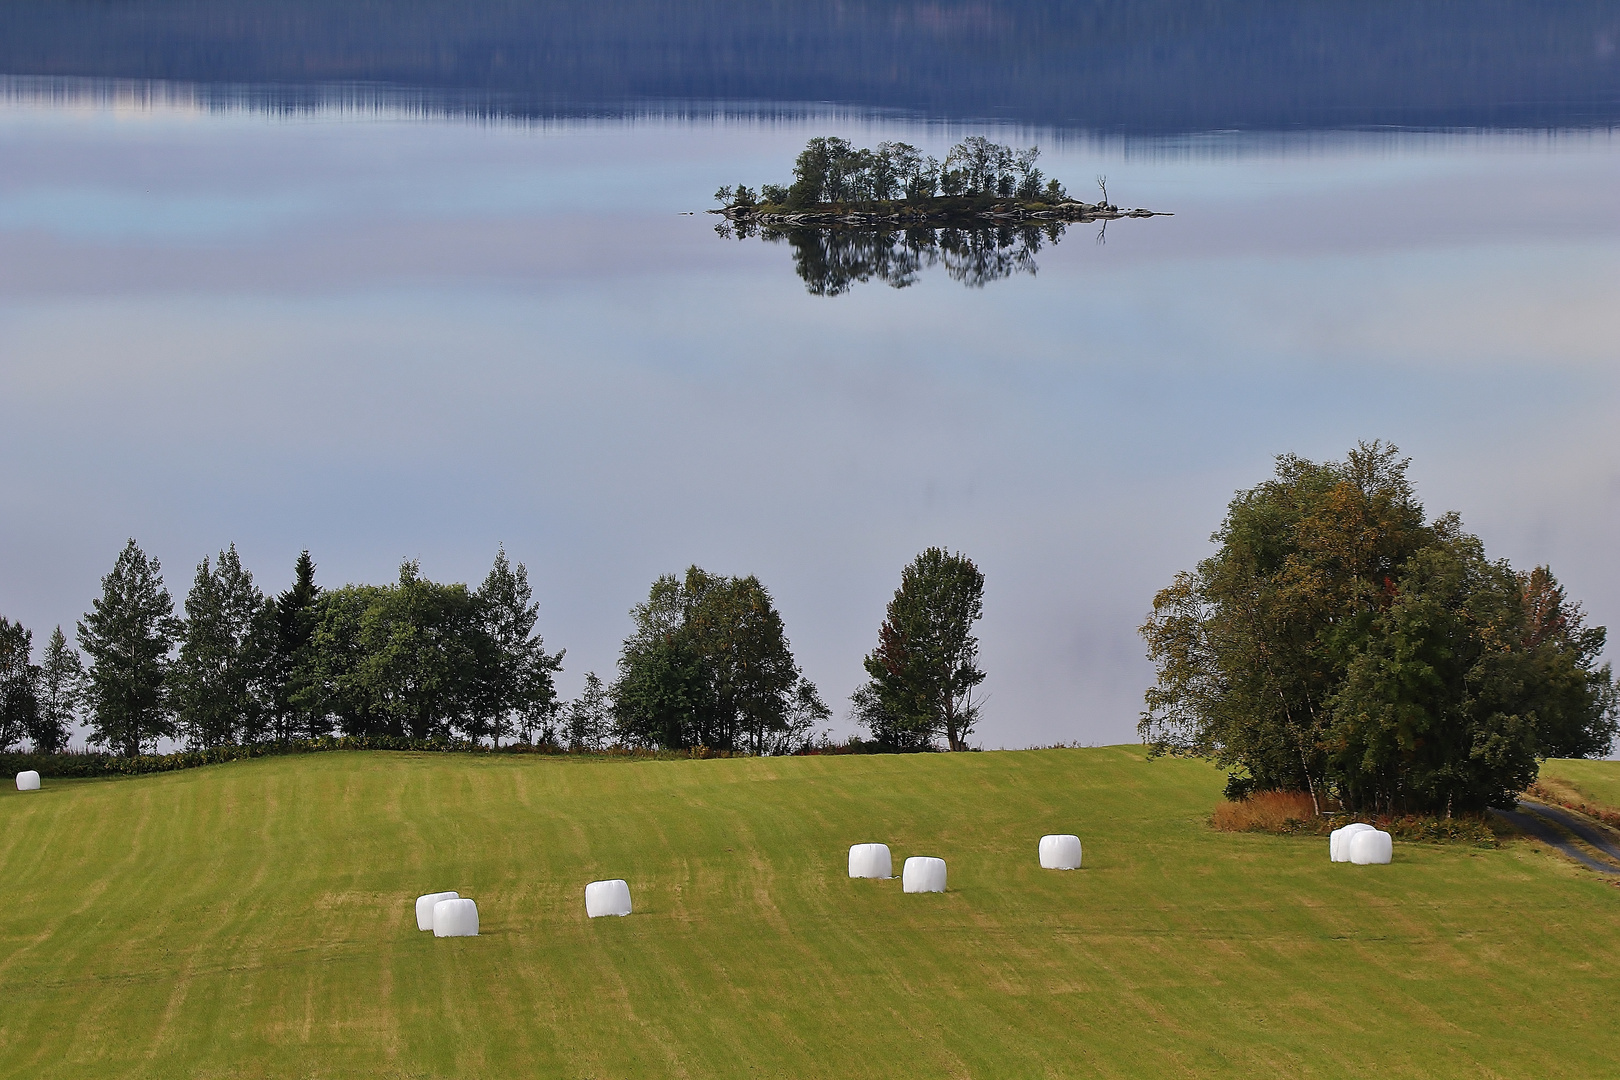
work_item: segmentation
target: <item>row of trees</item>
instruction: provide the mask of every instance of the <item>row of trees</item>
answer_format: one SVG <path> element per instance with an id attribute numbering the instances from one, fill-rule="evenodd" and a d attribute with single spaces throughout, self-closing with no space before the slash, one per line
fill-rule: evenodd
<path id="1" fill-rule="evenodd" d="M 102 583 L 102 593 L 76 628 L 87 666 L 58 626 L 36 664 L 32 662 L 32 633 L 0 617 L 0 751 L 26 738 L 38 753 L 59 752 L 83 718 L 90 743 L 133 757 L 167 737 L 195 748 L 340 734 L 548 743 L 593 751 L 611 745 L 673 749 L 697 747 L 762 754 L 794 752 L 807 744 L 831 713 L 792 656 L 780 614 L 758 578 L 716 576 L 693 566 L 683 577 L 661 576 L 636 608 L 611 687 L 591 672 L 578 699 L 559 703 L 554 684 L 564 653 L 549 653 L 536 629 L 538 611 L 524 564 L 511 565 L 502 549 L 479 587 L 432 582 L 407 560 L 394 584 L 320 588 L 307 550 L 296 560 L 293 585 L 276 597 L 264 596 L 232 547 L 199 564 L 179 616 L 158 565 L 131 539 Z M 932 548 L 907 569 L 867 668 L 874 681 L 855 695 L 855 712 L 880 744 L 897 749 L 924 749 L 940 736 L 959 750 L 978 713 L 970 694 L 976 645 L 971 635 L 983 580 L 966 560 Z M 965 587 L 974 594 L 968 604 L 950 590 Z"/>
<path id="2" fill-rule="evenodd" d="M 1489 558 L 1453 513 L 1427 522 L 1396 448 L 1377 442 L 1358 446 L 1343 462 L 1315 463 L 1291 456 L 1280 457 L 1274 478 L 1235 497 L 1215 541 L 1219 551 L 1159 593 L 1143 630 L 1158 671 L 1139 730 L 1156 750 L 1207 756 L 1233 771 L 1229 795 L 1259 789 L 1308 791 L 1319 805 L 1329 797 L 1354 810 L 1442 813 L 1508 806 L 1536 778 L 1540 758 L 1599 756 L 1609 751 L 1617 732 L 1617 693 L 1609 664 L 1600 664 L 1606 630 L 1590 626 L 1545 565 L 1522 573 Z"/>
<path id="3" fill-rule="evenodd" d="M 1039 147 L 1017 150 L 975 134 L 952 147 L 943 163 L 905 142 L 882 142 L 876 149 L 860 148 L 840 137 L 817 137 L 810 140 L 795 161 L 792 185 L 764 184 L 757 194 L 744 184 L 719 188 L 715 197 L 724 206 L 774 205 L 796 210 L 823 204 L 843 204 L 927 199 L 935 197 L 1006 198 L 1057 203 L 1069 198 L 1061 182 L 1046 178 L 1036 164 Z"/>
<path id="4" fill-rule="evenodd" d="M 714 576 L 693 565 L 683 578 L 663 576 L 653 584 L 647 601 L 632 610 L 635 631 L 624 641 L 609 704 L 600 711 L 575 706 L 570 731 L 583 731 L 596 717 L 611 718 L 611 735 L 622 743 L 674 749 L 698 745 L 757 753 L 789 753 L 803 746 L 831 712 L 795 664 L 771 597 L 757 579 Z M 862 662 L 869 680 L 851 695 L 852 715 L 882 748 L 906 751 L 929 749 L 942 739 L 950 750 L 964 750 L 981 712 L 972 694 L 986 676 L 978 666 L 974 625 L 982 615 L 983 575 L 966 556 L 931 547 L 906 567 L 880 627 L 878 645 Z"/>
<path id="5" fill-rule="evenodd" d="M 67 642 L 59 627 L 49 636 L 40 665 L 31 664 L 32 632 L 0 615 L 0 750 L 7 749 L 26 738 L 39 753 L 56 753 L 65 747 L 75 726 L 83 671 L 81 657 Z"/>
<path id="6" fill-rule="evenodd" d="M 315 567 L 307 551 L 298 558 L 293 586 L 274 598 L 264 596 L 232 547 L 199 563 L 180 617 L 162 578 L 160 565 L 131 539 L 102 583 L 102 593 L 76 628 L 87 666 L 58 627 L 51 635 L 39 665 L 29 663 L 30 631 L 0 619 L 4 669 L 0 750 L 26 737 L 38 753 L 62 750 L 81 716 L 88 724 L 88 742 L 132 757 L 168 737 L 195 748 L 332 734 L 491 739 L 531 736 L 557 712 L 552 674 L 560 669 L 561 653 L 549 654 L 534 629 L 538 613 L 524 567 L 500 553 L 479 588 L 433 583 L 406 561 L 395 584 L 323 590 L 314 581 Z"/>

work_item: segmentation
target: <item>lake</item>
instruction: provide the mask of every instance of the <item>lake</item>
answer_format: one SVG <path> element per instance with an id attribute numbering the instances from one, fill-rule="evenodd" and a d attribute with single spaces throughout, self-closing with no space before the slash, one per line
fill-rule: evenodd
<path id="1" fill-rule="evenodd" d="M 1399 444 L 1431 514 L 1455 508 L 1495 557 L 1551 565 L 1596 623 L 1620 623 L 1620 140 L 1620 19 L 1609 5 L 1415 4 L 1401 17 L 1348 5 L 1237 4 L 1211 24 L 1161 4 L 869 3 L 769 20 L 729 6 L 499 4 L 469 25 L 450 4 L 398 3 L 396 19 L 345 18 L 344 4 L 14 3 L 0 23 L 0 610 L 44 635 L 82 615 L 127 536 L 158 556 L 178 602 L 199 559 L 234 541 L 265 589 L 283 589 L 304 547 L 325 584 L 388 581 L 406 557 L 435 579 L 480 580 L 499 544 L 531 569 L 548 645 L 568 649 L 559 689 L 573 695 L 589 669 L 607 676 L 652 577 L 688 566 L 759 577 L 775 595 L 798 659 L 834 708 L 837 732 L 902 565 L 929 544 L 968 552 L 986 573 L 984 746 L 1130 741 L 1150 672 L 1137 631 L 1155 591 L 1204 556 L 1232 492 L 1265 479 L 1278 453 L 1338 459 L 1359 439 Z M 991 281 L 925 264 L 899 289 L 874 276 L 826 296 L 806 287 L 789 243 L 717 235 L 712 194 L 720 184 L 784 182 L 806 138 L 835 133 L 862 145 L 904 139 L 937 156 L 973 133 L 1041 149 L 1041 167 L 1087 199 L 1104 175 L 1113 201 L 1174 215 L 1070 228 Z"/>

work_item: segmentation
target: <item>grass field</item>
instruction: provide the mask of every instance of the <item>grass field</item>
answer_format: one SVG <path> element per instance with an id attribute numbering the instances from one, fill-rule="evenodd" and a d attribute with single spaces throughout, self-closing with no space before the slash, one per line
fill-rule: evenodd
<path id="1" fill-rule="evenodd" d="M 1599 1077 L 1620 1074 L 1620 890 L 1527 842 L 1502 849 L 1401 844 L 1391 867 L 1330 865 L 1324 838 L 1215 833 L 1205 823 L 1222 778 L 1197 762 L 1146 761 L 1136 747 L 981 754 L 666 762 L 340 753 L 271 759 L 134 779 L 51 783 L 39 794 L 0 793 L 0 1075 L 39 1077 L 1291 1077 Z M 898 882 L 849 881 L 844 863 L 851 842 L 886 840 L 897 858 L 924 853 L 949 860 L 949 893 L 903 896 Z M 414 896 L 451 888 L 478 899 L 483 936 L 439 941 L 414 929 Z M 638 913 L 628 919 L 585 919 L 583 884 L 615 875 L 630 881 Z M 1050 830 L 1083 836 L 1085 870 L 1040 871 L 1035 842 Z M 1619 786 L 1620 764 L 1582 764 Z"/>
<path id="2" fill-rule="evenodd" d="M 1541 773 L 1543 780 L 1553 782 L 1555 786 L 1567 786 L 1584 797 L 1585 802 L 1620 811 L 1620 762 L 1595 760 L 1555 760 L 1544 763 Z"/>

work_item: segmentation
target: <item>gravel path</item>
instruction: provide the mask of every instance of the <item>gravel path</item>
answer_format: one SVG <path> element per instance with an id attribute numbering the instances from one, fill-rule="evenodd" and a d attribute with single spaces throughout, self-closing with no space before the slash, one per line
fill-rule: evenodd
<path id="1" fill-rule="evenodd" d="M 1562 807 L 1529 800 L 1520 800 L 1520 806 L 1526 806 L 1538 815 L 1551 819 L 1603 854 L 1620 861 L 1620 843 L 1613 834 L 1599 826 L 1585 816 Z"/>
<path id="2" fill-rule="evenodd" d="M 1620 866 L 1597 858 L 1577 846 L 1555 826 L 1555 822 L 1605 854 L 1620 860 L 1620 846 L 1590 823 L 1566 810 L 1527 800 L 1520 800 L 1520 810 L 1494 812 L 1530 836 L 1554 848 L 1568 857 L 1597 872 L 1620 875 Z"/>

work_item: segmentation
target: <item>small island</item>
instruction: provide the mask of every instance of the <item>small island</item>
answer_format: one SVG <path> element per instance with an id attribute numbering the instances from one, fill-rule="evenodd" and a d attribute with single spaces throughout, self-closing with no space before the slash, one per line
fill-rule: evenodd
<path id="1" fill-rule="evenodd" d="M 1095 203 L 1071 198 L 1060 181 L 1047 178 L 1037 166 L 1038 146 L 1019 150 L 973 135 L 952 148 L 943 163 L 907 143 L 883 142 L 876 149 L 858 148 L 840 137 L 812 138 L 795 161 L 792 185 L 763 184 L 757 192 L 743 184 L 722 187 L 714 194 L 721 207 L 710 211 L 739 224 L 814 228 L 979 227 L 1048 222 L 1094 222 L 1130 217 L 1170 216 L 1162 211 L 1121 208 L 1108 201 L 1105 178 L 1097 178 L 1103 198 Z"/>

